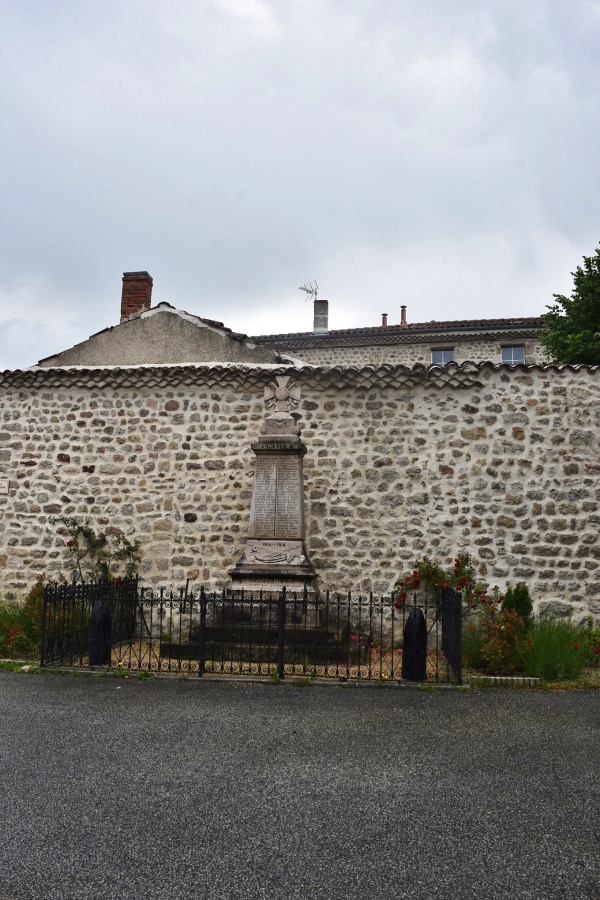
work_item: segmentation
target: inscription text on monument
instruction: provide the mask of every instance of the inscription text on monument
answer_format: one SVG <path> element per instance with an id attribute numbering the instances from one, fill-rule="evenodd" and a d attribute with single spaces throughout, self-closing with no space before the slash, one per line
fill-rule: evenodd
<path id="1" fill-rule="evenodd" d="M 302 539 L 302 495 L 301 491 L 302 471 L 302 461 L 300 456 L 280 456 L 260 455 L 256 461 L 255 485 L 251 510 L 250 537 L 267 539 L 271 538 Z"/>
<path id="2" fill-rule="evenodd" d="M 287 456 L 277 459 L 277 482 L 275 522 L 275 538 L 285 538 L 301 537 L 302 520 L 301 469 L 302 462 L 300 457 Z"/>

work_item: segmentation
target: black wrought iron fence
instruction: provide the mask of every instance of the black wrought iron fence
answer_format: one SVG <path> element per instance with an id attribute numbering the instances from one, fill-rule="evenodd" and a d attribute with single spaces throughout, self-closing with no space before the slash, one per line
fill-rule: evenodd
<path id="1" fill-rule="evenodd" d="M 271 595 L 230 591 L 218 592 L 154 589 L 123 582 L 109 593 L 107 587 L 76 585 L 48 586 L 45 597 L 42 665 L 79 667 L 98 666 L 129 671 L 199 675 L 246 675 L 376 681 L 460 681 L 460 595 L 448 590 L 416 595 L 410 603 L 396 604 L 393 598 L 329 593 L 318 595 L 289 593 L 285 588 Z M 99 656 L 92 645 L 92 610 L 103 597 L 110 613 L 111 629 L 106 658 Z"/>
<path id="2" fill-rule="evenodd" d="M 93 611 L 100 604 L 110 617 L 110 641 L 113 646 L 120 646 L 134 638 L 138 613 L 138 578 L 127 579 L 98 582 L 84 582 L 47 584 L 44 591 L 41 645 L 41 665 L 84 666 L 89 665 L 90 630 Z"/>

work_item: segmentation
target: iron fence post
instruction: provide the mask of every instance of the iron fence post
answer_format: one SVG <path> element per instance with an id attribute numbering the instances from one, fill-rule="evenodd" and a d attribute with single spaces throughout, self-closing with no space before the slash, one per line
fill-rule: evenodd
<path id="1" fill-rule="evenodd" d="M 139 575 L 136 574 L 131 585 L 130 594 L 131 611 L 128 626 L 129 630 L 130 640 L 134 639 L 138 609 L 140 605 L 140 600 Z"/>
<path id="2" fill-rule="evenodd" d="M 285 630 L 286 593 L 286 588 L 284 585 L 279 597 L 278 606 L 278 647 L 277 672 L 279 679 L 284 679 L 284 672 Z"/>
<path id="3" fill-rule="evenodd" d="M 201 587 L 200 594 L 200 610 L 199 633 L 199 676 L 202 677 L 204 672 L 205 664 L 205 636 L 206 614 L 206 607 L 207 601 L 203 586 Z"/>
<path id="4" fill-rule="evenodd" d="M 40 653 L 40 667 L 44 668 L 45 656 L 46 625 L 46 621 L 48 598 L 48 594 L 49 584 L 44 585 L 42 612 L 41 632 Z"/>
<path id="5" fill-rule="evenodd" d="M 458 684 L 462 686 L 462 592 L 457 591 L 457 614 L 456 619 L 458 636 L 457 634 L 457 640 L 456 673 Z"/>

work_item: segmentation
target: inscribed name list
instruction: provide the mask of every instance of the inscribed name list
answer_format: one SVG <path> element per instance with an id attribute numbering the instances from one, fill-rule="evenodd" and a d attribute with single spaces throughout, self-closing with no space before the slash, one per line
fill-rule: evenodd
<path id="1" fill-rule="evenodd" d="M 275 528 L 275 538 L 302 538 L 301 493 L 301 459 L 297 456 L 282 456 L 277 461 L 277 478 Z"/>
<path id="2" fill-rule="evenodd" d="M 296 456 L 258 456 L 256 462 L 255 483 L 251 510 L 250 537 L 262 539 L 302 539 L 301 459 Z"/>
<path id="3" fill-rule="evenodd" d="M 275 505 L 277 478 L 277 457 L 271 457 L 263 456 L 256 459 L 256 466 L 254 488 L 251 510 L 250 529 L 250 536 L 257 538 L 272 538 L 275 534 Z"/>

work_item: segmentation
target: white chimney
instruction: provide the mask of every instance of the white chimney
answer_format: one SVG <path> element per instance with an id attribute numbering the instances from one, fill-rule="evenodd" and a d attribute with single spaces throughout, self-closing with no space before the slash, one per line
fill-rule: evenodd
<path id="1" fill-rule="evenodd" d="M 314 300 L 314 325 L 313 329 L 314 333 L 328 333 L 328 301 L 319 299 Z"/>

